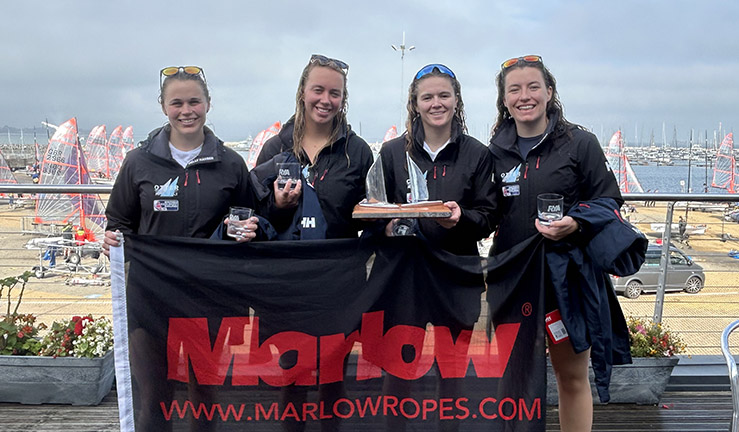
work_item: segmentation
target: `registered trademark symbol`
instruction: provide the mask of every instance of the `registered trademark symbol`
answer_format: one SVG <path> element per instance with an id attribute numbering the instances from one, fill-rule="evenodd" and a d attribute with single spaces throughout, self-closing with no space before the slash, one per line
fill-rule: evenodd
<path id="1" fill-rule="evenodd" d="M 525 316 L 530 316 L 532 312 L 532 306 L 530 302 L 527 302 L 523 304 L 522 309 L 522 314 Z"/>

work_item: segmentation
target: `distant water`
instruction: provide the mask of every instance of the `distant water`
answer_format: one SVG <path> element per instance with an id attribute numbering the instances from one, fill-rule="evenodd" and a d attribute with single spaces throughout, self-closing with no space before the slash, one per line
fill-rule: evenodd
<path id="1" fill-rule="evenodd" d="M 688 165 L 660 166 L 649 166 L 632 166 L 635 173 L 645 192 L 649 190 L 653 192 L 656 190 L 663 193 L 687 193 L 688 173 Z M 690 188 L 693 193 L 703 193 L 703 184 L 708 184 L 709 188 L 709 193 L 725 193 L 725 190 L 710 187 L 713 174 L 712 168 L 709 168 L 706 176 L 706 168 L 693 165 L 690 170 Z M 680 184 L 681 180 L 685 182 L 685 187 Z"/>

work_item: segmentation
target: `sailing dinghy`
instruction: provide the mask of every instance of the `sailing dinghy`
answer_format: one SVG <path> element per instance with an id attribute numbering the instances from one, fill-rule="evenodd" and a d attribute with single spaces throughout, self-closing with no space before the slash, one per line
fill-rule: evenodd
<path id="1" fill-rule="evenodd" d="M 633 170 L 625 153 L 623 137 L 619 129 L 611 138 L 605 153 L 608 162 L 618 182 L 621 192 L 626 193 L 643 193 L 644 191 Z"/>
<path id="2" fill-rule="evenodd" d="M 735 179 L 736 181 L 736 161 L 733 152 L 733 133 L 729 133 L 724 138 L 717 152 L 712 181 L 711 186 L 717 188 L 724 189 L 731 193 L 737 193 Z"/>

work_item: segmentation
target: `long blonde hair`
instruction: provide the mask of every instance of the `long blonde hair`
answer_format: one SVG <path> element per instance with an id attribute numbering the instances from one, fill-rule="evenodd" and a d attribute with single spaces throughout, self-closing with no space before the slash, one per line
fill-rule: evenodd
<path id="1" fill-rule="evenodd" d="M 328 143 L 334 143 L 342 132 L 347 126 L 347 117 L 346 117 L 348 101 L 347 78 L 345 71 L 332 62 L 330 62 L 324 65 L 312 60 L 305 67 L 301 75 L 296 95 L 296 104 L 294 117 L 293 142 L 293 152 L 300 161 L 302 157 L 302 142 L 305 131 L 305 107 L 304 98 L 305 86 L 309 75 L 312 70 L 317 67 L 327 67 L 340 73 L 343 78 L 343 96 L 340 110 L 333 119 L 331 133 L 329 137 Z"/>

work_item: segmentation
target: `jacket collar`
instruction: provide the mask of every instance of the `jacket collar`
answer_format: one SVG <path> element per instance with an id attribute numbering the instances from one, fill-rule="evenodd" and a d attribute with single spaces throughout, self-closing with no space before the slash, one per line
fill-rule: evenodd
<path id="1" fill-rule="evenodd" d="M 142 145 L 147 151 L 154 156 L 171 161 L 173 160 L 169 146 L 170 139 L 171 125 L 168 124 L 152 131 Z M 204 127 L 204 133 L 205 137 L 202 150 L 199 155 L 188 164 L 188 166 L 204 163 L 217 162 L 221 160 L 221 156 L 219 152 L 219 144 L 223 144 L 208 127 Z"/>
<path id="2" fill-rule="evenodd" d="M 510 118 L 506 120 L 506 122 L 491 138 L 490 143 L 496 146 L 507 150 L 518 151 L 517 140 L 517 131 L 514 119 Z M 559 113 L 554 113 L 549 115 L 548 116 L 548 124 L 543 136 L 545 138 L 551 135 L 555 130 L 559 117 Z"/>
<path id="3" fill-rule="evenodd" d="M 457 157 L 459 145 L 463 138 L 462 128 L 458 120 L 454 117 L 452 124 L 451 135 L 449 144 L 440 154 L 445 154 L 445 159 L 448 158 L 453 160 Z M 423 147 L 423 144 L 425 140 L 425 134 L 422 122 L 419 116 L 412 123 L 411 127 L 413 139 L 413 150 L 419 154 L 427 154 Z"/>

